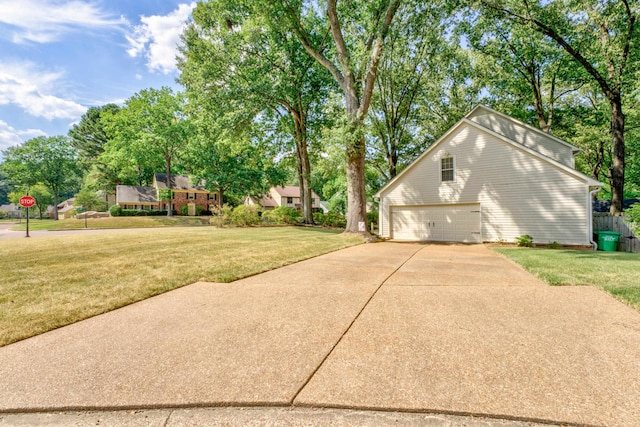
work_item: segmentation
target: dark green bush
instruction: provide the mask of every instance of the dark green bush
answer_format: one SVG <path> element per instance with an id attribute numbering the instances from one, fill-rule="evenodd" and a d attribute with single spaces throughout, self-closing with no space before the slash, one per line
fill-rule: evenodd
<path id="1" fill-rule="evenodd" d="M 263 221 L 268 223 L 287 224 L 295 224 L 300 222 L 301 218 L 301 212 L 294 208 L 283 206 L 276 207 L 277 208 L 263 212 L 262 217 Z"/>
<path id="2" fill-rule="evenodd" d="M 260 223 L 260 218 L 256 206 L 240 205 L 233 209 L 230 213 L 228 217 L 230 223 L 235 225 L 242 226 L 254 225 Z"/>
<path id="3" fill-rule="evenodd" d="M 346 228 L 346 220 L 344 216 L 340 213 L 332 211 L 326 214 L 319 212 L 313 214 L 314 221 L 319 225 L 330 227 L 341 228 Z"/>
<path id="4" fill-rule="evenodd" d="M 116 217 L 121 216 L 122 214 L 122 210 L 120 206 L 118 205 L 113 205 L 109 210 L 111 216 Z"/>
<path id="5" fill-rule="evenodd" d="M 640 224 L 640 203 L 633 203 L 625 212 L 625 216 L 628 221 L 631 222 L 635 223 Z"/>
<path id="6" fill-rule="evenodd" d="M 534 245 L 533 239 L 532 236 L 528 235 L 521 235 L 523 236 L 519 236 L 514 239 L 517 246 L 526 247 L 533 247 Z"/>
<path id="7" fill-rule="evenodd" d="M 121 209 L 119 217 L 120 216 L 166 216 L 168 211 L 162 210 L 152 210 L 130 209 Z"/>

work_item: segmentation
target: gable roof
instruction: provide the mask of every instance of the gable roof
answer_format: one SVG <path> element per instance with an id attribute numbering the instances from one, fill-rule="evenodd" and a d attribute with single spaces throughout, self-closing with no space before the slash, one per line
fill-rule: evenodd
<path id="1" fill-rule="evenodd" d="M 381 194 L 393 185 L 418 164 L 441 144 L 450 135 L 462 126 L 467 125 L 491 135 L 515 148 L 523 151 L 561 170 L 577 179 L 583 181 L 591 187 L 601 187 L 603 184 L 580 172 L 561 163 L 507 137 L 475 122 L 469 119 L 465 116 L 453 126 L 415 160 L 393 179 L 380 189 L 373 197 L 379 198 Z M 516 121 L 516 119 L 510 118 Z"/>
<path id="2" fill-rule="evenodd" d="M 473 108 L 465 117 L 470 120 L 475 122 L 474 117 L 479 117 L 482 113 L 497 116 L 507 121 L 516 128 L 525 131 L 524 134 L 528 133 L 532 133 L 537 136 L 554 142 L 571 149 L 574 154 L 578 153 L 581 149 L 549 133 L 543 131 L 537 128 L 491 108 L 485 105 L 480 104 Z M 491 123 L 477 123 L 488 128 L 494 132 L 510 138 L 495 122 Z M 527 145 L 525 140 L 518 137 L 514 137 L 513 140 L 523 145 Z"/>
<path id="3" fill-rule="evenodd" d="M 177 175 L 171 174 L 171 185 L 168 187 L 174 190 L 201 191 L 205 190 L 204 186 L 204 182 L 201 182 L 197 185 L 192 184 L 188 176 L 186 175 Z M 154 183 L 157 189 L 167 189 L 167 173 L 155 173 L 154 176 Z"/>
<path id="4" fill-rule="evenodd" d="M 295 197 L 300 198 L 300 187 L 298 186 L 277 186 L 271 188 L 276 191 L 281 197 Z M 313 196 L 317 196 L 318 195 L 314 192 L 316 191 L 311 190 Z"/>
<path id="5" fill-rule="evenodd" d="M 137 186 L 116 185 L 116 199 L 118 203 L 158 203 L 157 196 L 157 191 L 155 187 Z"/>

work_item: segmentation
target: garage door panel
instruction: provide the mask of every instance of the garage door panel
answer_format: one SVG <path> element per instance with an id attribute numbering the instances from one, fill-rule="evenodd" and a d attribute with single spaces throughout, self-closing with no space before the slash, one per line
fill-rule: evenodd
<path id="1" fill-rule="evenodd" d="M 426 241 L 440 241 L 473 242 L 481 243 L 481 217 L 479 204 L 471 204 L 469 205 L 410 206 L 396 206 L 391 208 L 391 215 L 392 237 L 399 240 Z"/>

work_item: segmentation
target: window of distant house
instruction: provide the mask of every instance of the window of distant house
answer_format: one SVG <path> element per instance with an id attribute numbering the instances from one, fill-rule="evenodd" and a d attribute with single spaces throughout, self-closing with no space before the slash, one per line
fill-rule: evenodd
<path id="1" fill-rule="evenodd" d="M 173 200 L 175 197 L 175 192 L 171 192 L 171 199 Z"/>
<path id="2" fill-rule="evenodd" d="M 293 197 L 287 197 L 287 204 L 293 204 Z"/>
<path id="3" fill-rule="evenodd" d="M 196 199 L 196 193 L 187 193 L 187 199 L 192 200 Z"/>
<path id="4" fill-rule="evenodd" d="M 441 181 L 455 181 L 455 163 L 453 157 L 446 157 L 441 159 Z"/>

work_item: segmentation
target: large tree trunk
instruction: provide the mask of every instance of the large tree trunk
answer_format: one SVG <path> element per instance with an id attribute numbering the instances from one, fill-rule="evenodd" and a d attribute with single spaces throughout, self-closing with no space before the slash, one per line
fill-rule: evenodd
<path id="1" fill-rule="evenodd" d="M 622 103 L 620 95 L 610 100 L 612 110 L 611 117 L 611 129 L 613 144 L 613 165 L 610 172 L 611 182 L 611 199 L 610 214 L 618 214 L 623 212 L 624 188 L 625 152 L 624 133 L 625 121 L 625 117 L 622 110 Z"/>
<path id="2" fill-rule="evenodd" d="M 311 188 L 310 181 L 311 172 L 310 171 L 310 164 L 307 147 L 307 139 L 306 124 L 304 114 L 301 110 L 292 110 L 294 121 L 295 130 L 296 148 L 298 156 L 298 167 L 299 177 L 300 197 L 303 216 L 303 223 L 308 224 L 313 224 Z"/>
<path id="3" fill-rule="evenodd" d="M 345 99 L 347 115 L 350 121 L 350 126 L 346 150 L 346 158 L 347 162 L 346 166 L 347 188 L 347 213 L 346 217 L 347 223 L 345 231 L 355 233 L 367 233 L 366 224 L 366 199 L 365 176 L 365 143 L 364 136 L 359 132 L 362 125 L 362 121 L 361 104 L 353 87 L 349 90 L 345 90 L 346 99 Z M 365 224 L 364 231 L 360 227 L 361 222 Z"/>
<path id="4" fill-rule="evenodd" d="M 171 165 L 170 161 L 166 161 L 165 166 L 166 175 L 167 179 L 167 187 L 172 193 L 171 182 Z M 172 199 L 170 199 L 168 205 L 167 213 L 167 217 L 171 217 L 173 216 L 172 207 Z"/>
<path id="5" fill-rule="evenodd" d="M 59 218 L 58 211 L 58 193 L 57 191 L 53 191 L 54 195 L 54 206 L 53 204 L 54 210 L 54 220 L 56 220 L 56 222 Z"/>

